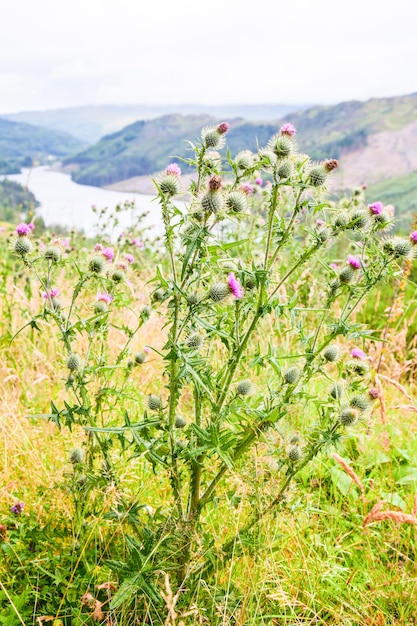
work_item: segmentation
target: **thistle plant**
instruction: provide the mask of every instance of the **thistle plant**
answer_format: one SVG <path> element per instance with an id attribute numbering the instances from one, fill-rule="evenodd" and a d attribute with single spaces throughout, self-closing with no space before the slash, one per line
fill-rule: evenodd
<path id="1" fill-rule="evenodd" d="M 161 381 L 153 380 L 154 389 L 128 388 L 135 402 L 122 402 L 131 377 L 147 370 L 147 352 L 134 350 L 135 337 L 150 312 L 129 301 L 126 283 L 130 261 L 120 260 L 120 250 L 99 246 L 83 265 L 74 264 L 78 277 L 70 300 L 58 308 L 53 293 L 55 268 L 68 262 L 54 246 L 40 258 L 33 253 L 26 233 L 18 234 L 14 251 L 37 277 L 46 295 L 44 316 L 56 322 L 66 354 L 67 388 L 73 399 L 59 410 L 54 403 L 51 418 L 58 423 L 79 423 L 88 434 L 86 464 L 98 446 L 112 480 L 116 481 L 110 449 L 118 445 L 127 459 L 137 458 L 169 487 L 169 501 L 153 503 L 158 514 L 150 518 L 141 502 L 133 503 L 140 512 L 128 546 L 130 557 L 127 563 L 111 563 L 123 582 L 112 603 L 114 609 L 138 592 L 157 604 L 162 601 L 157 586 L 159 572 L 169 570 L 179 589 L 192 589 L 203 576 L 209 577 L 213 561 L 224 562 L 236 548 L 236 540 L 250 535 L 262 519 L 285 508 L 298 473 L 320 454 L 365 421 L 374 398 L 370 392 L 371 377 L 363 342 L 378 337 L 353 319 L 355 313 L 377 285 L 399 271 L 402 260 L 414 256 L 414 240 L 387 236 L 390 219 L 380 219 L 382 212 L 356 198 L 335 204 L 326 199 L 326 188 L 338 163 L 334 159 L 315 164 L 297 150 L 294 126 L 286 123 L 259 153 L 223 154 L 230 125 L 224 123 L 203 130 L 198 142 L 190 144 L 192 156 L 184 162 L 195 173 L 189 189 L 185 190 L 179 165 L 172 164 L 154 181 L 164 224 L 164 253 L 157 256 L 157 270 L 149 283 L 149 295 L 167 337 L 163 349 L 152 348 L 165 365 Z M 276 462 L 279 489 L 270 500 L 249 508 L 243 527 L 216 551 L 211 547 L 205 520 L 216 499 L 227 490 L 228 480 L 249 462 L 260 444 L 267 445 Z M 125 344 L 111 361 L 106 348 L 110 328 L 117 326 L 125 331 Z M 136 318 L 136 327 L 128 327 L 114 320 L 115 311 L 129 303 Z M 89 290 L 100 291 L 89 317 L 82 317 L 77 302 L 88 297 Z M 76 340 L 78 333 L 87 336 L 87 347 L 81 355 Z M 295 434 L 290 418 L 296 413 L 302 434 Z M 118 512 L 121 518 L 133 504 L 120 501 Z M 175 203 L 186 190 L 185 210 Z M 312 291 L 311 275 L 319 276 Z M 126 407 L 136 411 L 133 419 Z"/>

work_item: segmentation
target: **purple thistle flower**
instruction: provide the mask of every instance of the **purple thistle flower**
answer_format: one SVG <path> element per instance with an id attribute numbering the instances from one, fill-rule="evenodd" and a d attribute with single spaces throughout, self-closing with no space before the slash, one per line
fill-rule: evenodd
<path id="1" fill-rule="evenodd" d="M 165 171 L 166 174 L 168 175 L 172 175 L 177 177 L 181 176 L 181 169 L 179 165 L 175 163 L 172 163 L 168 165 Z"/>
<path id="2" fill-rule="evenodd" d="M 229 131 L 230 127 L 229 123 L 225 122 L 221 122 L 216 128 L 217 132 L 222 135 L 227 133 Z"/>
<path id="3" fill-rule="evenodd" d="M 97 243 L 96 245 L 95 243 L 94 250 L 97 252 L 102 252 L 103 250 L 103 245 L 101 243 Z"/>
<path id="4" fill-rule="evenodd" d="M 133 255 L 128 253 L 128 254 L 123 255 L 129 264 L 133 264 L 135 259 Z"/>
<path id="5" fill-rule="evenodd" d="M 413 231 L 410 235 L 410 240 L 411 240 L 413 244 L 417 244 L 417 231 Z"/>
<path id="6" fill-rule="evenodd" d="M 42 297 L 45 299 L 53 298 L 59 295 L 59 290 L 57 287 L 53 287 L 49 292 L 47 291 L 42 292 Z"/>
<path id="7" fill-rule="evenodd" d="M 333 262 L 334 263 L 330 263 L 329 267 L 333 269 L 335 271 L 339 270 L 338 269 L 338 265 L 337 264 Z"/>
<path id="8" fill-rule="evenodd" d="M 283 135 L 294 136 L 296 133 L 297 132 L 295 127 L 290 123 L 285 123 L 280 129 L 280 133 Z"/>
<path id="9" fill-rule="evenodd" d="M 251 195 L 253 193 L 254 189 L 252 185 L 248 183 L 244 183 L 238 188 L 242 191 L 247 195 Z"/>
<path id="10" fill-rule="evenodd" d="M 235 275 L 232 271 L 228 276 L 228 283 L 231 293 L 236 297 L 234 298 L 239 299 L 243 298 L 244 294 L 244 290 L 235 276 Z"/>
<path id="11" fill-rule="evenodd" d="M 29 230 L 34 230 L 35 228 L 35 224 L 32 222 L 28 224 L 28 227 L 31 229 Z"/>
<path id="12" fill-rule="evenodd" d="M 353 268 L 356 269 L 360 269 L 361 267 L 361 265 L 360 260 L 356 257 L 352 255 L 348 255 L 347 260 L 348 264 Z"/>
<path id="13" fill-rule="evenodd" d="M 373 215 L 380 215 L 383 211 L 384 208 L 382 202 L 378 201 L 368 205 L 368 207 L 370 211 Z"/>
<path id="14" fill-rule="evenodd" d="M 255 183 L 260 186 L 262 186 L 263 182 L 263 179 L 259 177 L 255 179 Z"/>
<path id="15" fill-rule="evenodd" d="M 16 231 L 17 235 L 22 236 L 27 236 L 30 232 L 32 230 L 29 224 L 24 223 L 20 223 L 16 228 Z"/>
<path id="16" fill-rule="evenodd" d="M 151 348 L 150 348 L 147 346 L 146 345 L 143 349 L 143 353 L 144 352 L 147 354 L 151 353 Z"/>
<path id="17" fill-rule="evenodd" d="M 109 247 L 102 249 L 102 254 L 108 261 L 112 261 L 114 259 L 115 253 L 113 249 L 114 248 Z"/>
<path id="18" fill-rule="evenodd" d="M 111 294 L 104 292 L 97 294 L 97 301 L 101 301 L 108 305 L 112 302 L 113 298 L 113 297 Z"/>
<path id="19" fill-rule="evenodd" d="M 16 502 L 15 504 L 11 506 L 11 512 L 16 515 L 20 515 L 23 511 L 24 507 L 24 503 L 22 502 Z"/>
<path id="20" fill-rule="evenodd" d="M 323 226 L 325 225 L 325 221 L 324 221 L 320 219 L 319 218 L 316 222 L 317 225 L 319 226 Z"/>
<path id="21" fill-rule="evenodd" d="M 132 241 L 132 245 L 137 246 L 138 246 L 139 242 L 137 238 L 133 238 Z"/>
<path id="22" fill-rule="evenodd" d="M 368 358 L 364 351 L 358 348 L 354 348 L 351 350 L 351 354 L 352 358 L 362 360 L 364 360 Z"/>

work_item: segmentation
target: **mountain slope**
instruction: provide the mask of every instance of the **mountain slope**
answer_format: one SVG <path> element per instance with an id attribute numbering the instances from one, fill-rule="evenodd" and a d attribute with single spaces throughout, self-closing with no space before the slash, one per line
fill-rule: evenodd
<path id="1" fill-rule="evenodd" d="M 0 117 L 0 172 L 5 174 L 16 173 L 24 165 L 30 165 L 33 159 L 40 159 L 50 156 L 62 158 L 85 147 L 84 143 L 66 133 L 48 130 L 28 124 L 13 122 Z"/>

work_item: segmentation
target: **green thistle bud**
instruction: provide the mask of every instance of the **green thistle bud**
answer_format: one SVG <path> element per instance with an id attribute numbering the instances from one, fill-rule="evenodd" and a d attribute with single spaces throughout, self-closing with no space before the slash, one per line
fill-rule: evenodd
<path id="1" fill-rule="evenodd" d="M 107 304 L 103 301 L 99 301 L 94 304 L 94 313 L 97 315 L 102 314 L 107 312 L 108 310 Z"/>
<path id="2" fill-rule="evenodd" d="M 285 382 L 289 384 L 293 384 L 297 383 L 300 377 L 301 373 L 298 367 L 294 366 L 287 370 L 284 374 L 284 378 Z"/>
<path id="3" fill-rule="evenodd" d="M 290 156 L 293 152 L 293 143 L 291 139 L 286 136 L 278 135 L 272 141 L 271 145 L 272 151 L 278 159 L 284 159 Z"/>
<path id="4" fill-rule="evenodd" d="M 125 273 L 121 270 L 117 269 L 112 273 L 111 278 L 114 282 L 118 283 L 122 282 L 125 278 Z"/>
<path id="5" fill-rule="evenodd" d="M 344 388 L 342 384 L 336 382 L 333 386 L 330 391 L 330 395 L 336 400 L 338 400 L 343 397 L 344 393 Z"/>
<path id="6" fill-rule="evenodd" d="M 70 354 L 67 360 L 67 368 L 72 372 L 81 370 L 82 364 L 81 357 L 77 354 L 73 353 L 71 354 Z"/>
<path id="7" fill-rule="evenodd" d="M 148 305 L 144 305 L 142 309 L 140 314 L 142 318 L 148 319 L 150 316 L 152 308 Z"/>
<path id="8" fill-rule="evenodd" d="M 106 266 L 106 263 L 103 257 L 97 256 L 95 256 L 90 260 L 89 265 L 89 272 L 99 274 L 103 272 Z"/>
<path id="9" fill-rule="evenodd" d="M 369 366 L 367 362 L 356 359 L 351 359 L 353 360 L 348 361 L 346 365 L 347 369 L 351 372 L 360 376 L 363 376 L 367 374 L 369 370 Z"/>
<path id="10" fill-rule="evenodd" d="M 161 410 L 162 405 L 161 397 L 154 394 L 150 394 L 147 398 L 147 404 L 150 410 L 155 411 Z"/>
<path id="11" fill-rule="evenodd" d="M 242 170 L 246 170 L 250 168 L 252 165 L 253 161 L 253 157 L 252 153 L 248 150 L 247 150 L 240 152 L 236 157 L 235 162 L 238 168 Z"/>
<path id="12" fill-rule="evenodd" d="M 344 407 L 346 408 L 343 408 L 339 416 L 339 420 L 342 425 L 345 426 L 349 426 L 354 424 L 358 421 L 359 413 L 357 409 L 349 407 Z"/>
<path id="13" fill-rule="evenodd" d="M 208 214 L 214 214 L 221 210 L 223 206 L 223 197 L 221 192 L 217 191 L 209 191 L 202 197 L 201 203 L 203 210 Z"/>
<path id="14" fill-rule="evenodd" d="M 340 350 L 339 346 L 335 345 L 330 345 L 325 349 L 323 353 L 323 357 L 328 361 L 330 362 L 334 362 L 338 360 L 340 355 Z"/>
<path id="15" fill-rule="evenodd" d="M 44 251 L 43 254 L 45 258 L 54 262 L 59 262 L 61 258 L 61 252 L 59 248 L 55 246 L 47 246 Z"/>
<path id="16" fill-rule="evenodd" d="M 210 149 L 221 149 L 224 145 L 225 141 L 223 136 L 216 128 L 208 127 L 202 129 L 201 134 L 204 146 Z"/>
<path id="17" fill-rule="evenodd" d="M 256 280 L 254 276 L 252 275 L 245 275 L 244 280 L 244 285 L 246 290 L 251 290 L 255 288 L 256 286 Z"/>
<path id="18" fill-rule="evenodd" d="M 345 212 L 340 212 L 335 218 L 332 225 L 335 230 L 344 229 L 348 224 L 350 220 L 349 219 L 349 215 Z"/>
<path id="19" fill-rule="evenodd" d="M 193 292 L 187 295 L 187 303 L 191 306 L 198 304 L 200 300 L 200 296 L 199 296 L 198 292 Z"/>
<path id="20" fill-rule="evenodd" d="M 329 228 L 325 226 L 321 226 L 317 228 L 316 228 L 314 232 L 314 234 L 319 243 L 324 243 L 329 240 L 331 236 L 331 232 Z"/>
<path id="21" fill-rule="evenodd" d="M 290 178 L 293 172 L 293 166 L 292 162 L 287 160 L 287 161 L 282 162 L 278 168 L 277 169 L 277 176 L 281 179 L 286 179 Z"/>
<path id="22" fill-rule="evenodd" d="M 197 332 L 195 332 L 190 335 L 185 342 L 187 347 L 194 349 L 199 349 L 203 346 L 204 340 L 204 339 L 201 333 Z"/>
<path id="23" fill-rule="evenodd" d="M 225 202 L 227 209 L 234 213 L 240 213 L 246 210 L 247 206 L 247 199 L 246 195 L 242 192 L 238 191 L 234 191 L 229 193 L 227 197 Z"/>
<path id="24" fill-rule="evenodd" d="M 343 268 L 342 269 L 339 274 L 339 279 L 342 284 L 346 284 L 351 282 L 353 280 L 355 273 L 354 269 L 353 269 L 350 265 Z"/>
<path id="25" fill-rule="evenodd" d="M 155 301 L 163 301 L 165 298 L 165 290 L 162 288 L 158 288 L 152 295 L 152 299 Z"/>
<path id="26" fill-rule="evenodd" d="M 204 154 L 203 161 L 206 168 L 210 170 L 213 169 L 220 169 L 221 165 L 221 156 L 218 152 L 214 151 L 209 151 Z"/>
<path id="27" fill-rule="evenodd" d="M 395 258 L 399 258 L 401 257 L 408 258 L 412 257 L 414 252 L 413 247 L 413 243 L 406 239 L 395 237 L 390 242 L 392 250 L 392 256 Z M 385 245 L 384 250 L 385 252 Z"/>
<path id="28" fill-rule="evenodd" d="M 248 395 L 252 392 L 253 386 L 250 380 L 241 380 L 237 385 L 236 389 L 238 394 L 242 396 L 244 396 Z"/>
<path id="29" fill-rule="evenodd" d="M 78 464 L 82 463 L 84 460 L 84 450 L 78 447 L 73 449 L 70 455 L 70 462 L 75 465 Z"/>
<path id="30" fill-rule="evenodd" d="M 298 445 L 293 445 L 289 450 L 288 452 L 288 456 L 289 460 L 293 463 L 295 463 L 302 459 L 303 455 L 302 449 Z"/>
<path id="31" fill-rule="evenodd" d="M 168 174 L 162 177 L 158 182 L 159 188 L 162 193 L 168 196 L 173 196 L 179 193 L 180 189 L 180 181 L 178 177 L 173 175 Z"/>
<path id="32" fill-rule="evenodd" d="M 201 210 L 196 210 L 191 213 L 191 217 L 200 223 L 204 221 L 204 212 Z"/>
<path id="33" fill-rule="evenodd" d="M 186 419 L 182 416 L 180 415 L 176 415 L 175 417 L 175 421 L 174 423 L 176 428 L 183 428 L 185 427 L 187 423 Z"/>
<path id="34" fill-rule="evenodd" d="M 228 284 L 224 282 L 217 282 L 212 285 L 209 292 L 209 297 L 215 302 L 220 302 L 227 298 L 230 294 L 230 290 Z"/>
<path id="35" fill-rule="evenodd" d="M 145 352 L 140 352 L 134 355 L 134 363 L 138 365 L 141 364 L 143 364 L 145 361 L 147 356 Z"/>
<path id="36" fill-rule="evenodd" d="M 339 289 L 341 285 L 341 284 L 340 280 L 337 278 L 336 278 L 331 281 L 329 286 L 332 293 L 336 292 L 338 288 Z"/>
<path id="37" fill-rule="evenodd" d="M 299 444 L 301 440 L 299 434 L 298 435 L 297 433 L 293 435 L 290 440 L 290 444 L 295 445 L 295 444 Z"/>
<path id="38" fill-rule="evenodd" d="M 50 299 L 52 307 L 54 311 L 58 311 L 61 309 L 62 305 L 61 301 L 57 298 L 55 297 L 51 297 L 51 299 Z"/>
<path id="39" fill-rule="evenodd" d="M 353 396 L 350 400 L 350 406 L 353 408 L 357 409 L 361 412 L 365 411 L 369 408 L 370 404 L 369 400 L 366 396 L 362 395 L 355 395 L 357 396 Z"/>
<path id="40" fill-rule="evenodd" d="M 361 230 L 365 229 L 369 226 L 370 222 L 370 217 L 368 212 L 359 209 L 354 211 L 350 215 L 350 228 L 353 230 Z"/>
<path id="41" fill-rule="evenodd" d="M 316 166 L 310 169 L 308 179 L 310 184 L 314 187 L 320 187 L 326 184 L 327 178 L 327 173 L 326 169 L 322 166 Z"/>
<path id="42" fill-rule="evenodd" d="M 19 238 L 15 241 L 14 246 L 14 248 L 15 252 L 23 256 L 30 253 L 32 251 L 33 247 L 32 243 L 28 237 L 24 236 L 19 236 Z"/>

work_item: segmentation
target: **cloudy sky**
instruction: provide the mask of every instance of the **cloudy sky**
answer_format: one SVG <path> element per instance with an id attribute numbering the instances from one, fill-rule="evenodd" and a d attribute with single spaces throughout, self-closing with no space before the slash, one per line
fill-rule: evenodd
<path id="1" fill-rule="evenodd" d="M 410 0 L 285 0 L 53 0 L 3 0 L 0 27 L 0 113 L 91 104 L 260 103 L 335 103 L 343 100 L 398 95 L 417 91 L 417 5 Z"/>

